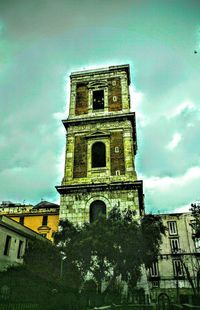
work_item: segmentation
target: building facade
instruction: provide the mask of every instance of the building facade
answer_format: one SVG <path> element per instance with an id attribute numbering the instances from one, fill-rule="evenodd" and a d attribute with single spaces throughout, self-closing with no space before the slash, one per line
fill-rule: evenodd
<path id="1" fill-rule="evenodd" d="M 77 72 L 73 72 L 70 77 L 71 81 L 70 106 L 68 119 L 63 121 L 67 133 L 64 177 L 61 185 L 56 187 L 60 195 L 60 219 L 68 219 L 75 223 L 81 224 L 85 222 L 91 222 L 101 213 L 105 214 L 114 207 L 122 209 L 129 208 L 136 211 L 137 216 L 142 215 L 144 210 L 143 203 L 143 188 L 142 181 L 138 181 L 135 169 L 134 160 L 137 149 L 135 113 L 130 113 L 130 96 L 129 92 L 130 78 L 129 65 L 121 65 L 100 69 Z"/>
<path id="2" fill-rule="evenodd" d="M 45 201 L 42 201 L 35 206 L 31 205 L 23 205 L 15 203 L 9 202 L 3 202 L 0 206 L 0 215 L 5 215 L 40 234 L 44 237 L 52 241 L 53 241 L 53 237 L 54 233 L 58 231 L 59 213 L 59 205 Z"/>
<path id="3" fill-rule="evenodd" d="M 193 294 L 191 283 L 191 279 L 197 291 L 198 289 L 198 272 L 200 269 L 200 239 L 194 238 L 194 232 L 191 224 L 194 220 L 190 212 L 186 213 L 170 214 L 162 214 L 160 215 L 166 228 L 166 235 L 163 237 L 160 254 L 157 261 L 153 265 L 148 274 L 149 284 L 153 300 L 157 300 L 160 293 L 165 293 L 170 296 L 172 302 L 178 300 L 184 303 L 190 302 L 189 295 Z"/>
<path id="4" fill-rule="evenodd" d="M 23 256 L 25 252 L 27 246 L 27 242 L 30 240 L 36 239 L 44 241 L 46 240 L 41 235 L 22 225 L 4 215 L 0 215 L 0 271 L 6 270 L 8 266 L 15 265 L 19 265 L 23 263 Z"/>

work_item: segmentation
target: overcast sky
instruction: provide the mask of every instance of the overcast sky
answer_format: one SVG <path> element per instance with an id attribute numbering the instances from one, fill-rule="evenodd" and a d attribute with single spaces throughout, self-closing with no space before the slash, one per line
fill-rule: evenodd
<path id="1" fill-rule="evenodd" d="M 66 118 L 69 100 L 69 75 L 71 71 L 129 63 L 131 67 L 131 94 L 132 110 L 136 111 L 137 123 L 138 152 L 136 162 L 138 179 L 144 179 L 145 203 L 147 211 L 160 212 L 186 210 L 192 201 L 200 200 L 200 0 L 161 0 L 155 1 L 133 0 L 0 0 L 0 103 L 1 107 L 0 120 L 0 201 L 7 200 L 37 204 L 42 199 L 54 202 L 59 201 L 59 196 L 55 189 L 55 185 L 60 185 L 64 169 L 65 132 L 60 120 Z"/>

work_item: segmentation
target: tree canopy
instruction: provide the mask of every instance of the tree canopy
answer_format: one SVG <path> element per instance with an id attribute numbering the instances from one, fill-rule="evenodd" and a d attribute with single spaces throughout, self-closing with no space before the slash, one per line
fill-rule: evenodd
<path id="1" fill-rule="evenodd" d="M 117 279 L 126 282 L 128 287 L 135 287 L 141 275 L 141 270 L 142 266 L 150 267 L 153 261 L 155 261 L 159 252 L 161 240 L 161 234 L 165 232 L 160 216 L 146 215 L 140 220 L 135 220 L 135 212 L 128 210 L 121 211 L 117 208 L 113 208 L 107 218 L 102 215 L 95 221 L 91 223 L 86 223 L 80 227 L 74 225 L 67 220 L 60 223 L 61 227 L 60 231 L 55 236 L 55 241 L 66 255 L 66 263 L 76 267 L 79 271 L 83 279 L 93 279 L 96 283 L 99 292 L 102 292 L 102 287 L 106 282 L 107 286 L 104 292 L 114 289 L 112 288 L 117 284 Z"/>
<path id="2" fill-rule="evenodd" d="M 194 218 L 194 222 L 192 224 L 192 228 L 194 229 L 195 233 L 195 237 L 200 237 L 200 203 L 193 203 L 192 205 L 191 203 L 191 207 L 190 210 Z"/>

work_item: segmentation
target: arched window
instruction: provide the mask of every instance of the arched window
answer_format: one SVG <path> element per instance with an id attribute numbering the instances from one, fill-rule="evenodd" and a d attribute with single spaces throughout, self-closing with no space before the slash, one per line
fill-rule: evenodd
<path id="1" fill-rule="evenodd" d="M 98 217 L 102 215 L 106 215 L 106 206 L 104 202 L 100 200 L 95 200 L 97 201 L 93 201 L 90 206 L 90 223 L 96 221 L 94 220 L 98 219 Z"/>
<path id="2" fill-rule="evenodd" d="M 97 142 L 93 144 L 92 149 L 92 168 L 105 167 L 106 165 L 106 148 L 104 143 L 100 142 Z"/>

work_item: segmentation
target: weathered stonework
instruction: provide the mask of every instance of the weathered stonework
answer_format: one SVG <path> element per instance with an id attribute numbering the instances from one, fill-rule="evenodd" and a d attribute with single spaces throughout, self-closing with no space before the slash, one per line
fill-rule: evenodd
<path id="1" fill-rule="evenodd" d="M 61 186 L 57 186 L 57 189 L 61 195 L 60 212 L 60 218 L 63 219 L 67 218 L 78 224 L 89 221 L 90 207 L 91 203 L 95 201 L 102 201 L 106 206 L 106 213 L 115 206 L 121 209 L 128 208 L 135 210 L 138 215 L 143 213 L 143 196 L 142 181 L 137 181 L 136 173 L 134 163 L 134 158 L 137 148 L 135 118 L 135 113 L 130 113 L 130 100 L 129 91 L 130 77 L 128 64 L 101 69 L 71 73 L 71 85 L 70 108 L 68 119 L 63 121 L 65 127 L 67 132 L 66 157 L 64 175 Z M 96 144 L 104 145 L 105 154 L 100 152 L 96 157 L 104 157 L 106 164 L 94 166 L 95 160 L 93 150 Z M 100 100 L 100 108 L 95 106 L 95 100 Z M 94 97 L 99 94 L 100 97 Z"/>
<path id="2" fill-rule="evenodd" d="M 104 201 L 107 207 L 107 213 L 114 207 L 118 207 L 122 210 L 125 208 L 135 210 L 137 215 L 139 209 L 138 190 L 130 190 L 128 191 L 124 190 L 120 190 L 120 198 L 119 195 L 119 190 L 110 191 L 105 189 L 104 191 L 84 192 L 84 191 L 76 193 L 77 194 L 71 193 L 62 195 L 61 200 L 61 204 L 67 206 L 67 208 L 62 208 L 60 215 L 60 219 L 68 218 L 69 220 L 80 224 L 88 221 L 89 217 L 90 210 L 90 206 L 93 201 L 98 200 Z"/>

